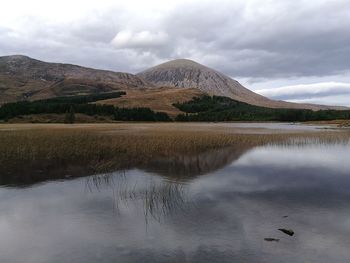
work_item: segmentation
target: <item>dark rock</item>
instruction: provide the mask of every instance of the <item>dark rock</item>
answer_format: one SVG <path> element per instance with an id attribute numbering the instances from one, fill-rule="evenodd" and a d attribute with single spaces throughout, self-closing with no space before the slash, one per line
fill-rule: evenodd
<path id="1" fill-rule="evenodd" d="M 290 229 L 286 229 L 282 228 L 281 229 L 277 229 L 280 231 L 290 236 L 293 236 L 294 235 L 294 231 Z"/>
<path id="2" fill-rule="evenodd" d="M 264 238 L 265 241 L 272 242 L 279 242 L 280 239 L 272 238 Z"/>

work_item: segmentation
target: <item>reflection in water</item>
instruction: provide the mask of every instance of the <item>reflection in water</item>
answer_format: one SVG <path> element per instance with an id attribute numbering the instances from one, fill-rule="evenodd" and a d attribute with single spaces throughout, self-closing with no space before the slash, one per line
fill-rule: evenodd
<path id="1" fill-rule="evenodd" d="M 86 187 L 90 192 L 97 191 L 102 191 L 105 189 L 111 189 L 113 193 L 114 204 L 117 214 L 120 214 L 123 209 L 128 207 L 136 202 L 142 202 L 146 223 L 151 218 L 160 222 L 161 219 L 173 213 L 182 213 L 191 205 L 187 197 L 183 184 L 160 180 L 155 181 L 154 179 L 147 181 L 141 180 L 133 180 L 131 184 L 124 173 L 116 173 L 110 174 L 97 175 L 86 178 Z"/>
<path id="2" fill-rule="evenodd" d="M 172 156 L 167 158 L 159 156 L 150 156 L 147 158 L 141 158 L 141 160 L 131 158 L 127 160 L 123 158 L 117 159 L 111 164 L 109 159 L 104 163 L 98 163 L 99 167 L 104 166 L 108 167 L 108 172 L 117 171 L 124 171 L 126 168 L 131 169 L 138 168 L 150 172 L 165 176 L 172 180 L 187 180 L 199 175 L 203 175 L 221 168 L 237 159 L 253 146 L 245 145 L 238 145 L 234 147 L 225 147 L 206 151 L 196 154 L 189 155 L 176 153 Z M 5 171 L 0 174 L 0 185 L 13 186 L 27 186 L 45 181 L 56 180 L 64 180 L 91 175 L 96 175 L 96 169 L 83 163 L 71 163 L 43 160 L 36 162 L 12 165 L 11 168 L 1 168 Z"/>
<path id="3" fill-rule="evenodd" d="M 0 262 L 159 262 L 347 262 L 350 255 L 350 217 L 350 164 L 348 160 L 350 145 L 325 145 L 284 146 L 264 146 L 247 151 L 239 157 L 230 157 L 229 150 L 224 149 L 228 162 L 226 166 L 213 164 L 219 170 L 211 169 L 208 165 L 200 164 L 200 169 L 179 168 L 188 179 L 193 170 L 192 180 L 168 180 L 176 169 L 161 168 L 156 170 L 154 163 L 149 167 L 110 174 L 57 182 L 50 182 L 25 188 L 5 187 L 0 188 L 0 233 Z M 292 229 L 296 233 L 292 237 L 280 232 L 279 228 Z M 278 238 L 280 242 L 265 242 L 265 238 Z M 191 167 L 194 162 L 186 160 L 186 167 Z M 203 157 L 209 165 L 212 159 Z M 171 166 L 179 161 L 170 160 Z M 205 173 L 203 167 L 209 167 Z"/>
<path id="4" fill-rule="evenodd" d="M 168 178 L 182 180 L 192 179 L 196 176 L 207 174 L 217 170 L 233 162 L 250 149 L 252 148 L 252 146 L 244 145 L 238 145 L 234 147 L 224 147 L 192 155 L 176 155 L 167 158 L 163 157 L 155 158 L 138 167 L 145 171 L 168 177 Z"/>

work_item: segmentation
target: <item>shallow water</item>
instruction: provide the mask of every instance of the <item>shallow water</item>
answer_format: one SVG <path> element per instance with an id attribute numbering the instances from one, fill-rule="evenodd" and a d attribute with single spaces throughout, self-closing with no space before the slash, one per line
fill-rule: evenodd
<path id="1" fill-rule="evenodd" d="M 136 169 L 111 174 L 86 177 L 75 179 L 28 184 L 24 187 L 22 182 L 0 186 L 0 262 L 8 263 L 23 262 L 29 263 L 54 262 L 126 262 L 347 262 L 350 257 L 350 163 L 350 145 L 324 145 L 298 146 L 266 146 L 249 149 L 237 149 L 225 148 L 196 156 L 156 160 Z M 294 230 L 295 236 L 289 236 L 279 231 L 280 227 Z M 267 242 L 263 238 L 277 238 L 279 242 Z"/>
<path id="2" fill-rule="evenodd" d="M 287 123 L 273 122 L 269 123 L 265 122 L 256 122 L 258 123 L 251 122 L 247 123 L 233 122 L 229 123 L 228 121 L 228 123 L 224 123 L 223 125 L 230 128 L 244 128 L 255 129 L 259 128 L 263 129 L 276 130 L 298 131 L 313 131 L 321 129 L 325 129 L 334 128 L 334 125 L 333 127 L 329 125 L 309 125 L 301 123 Z"/>

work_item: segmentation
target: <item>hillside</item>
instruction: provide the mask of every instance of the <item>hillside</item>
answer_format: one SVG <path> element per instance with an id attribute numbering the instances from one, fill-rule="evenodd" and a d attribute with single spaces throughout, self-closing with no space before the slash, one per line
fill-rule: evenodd
<path id="1" fill-rule="evenodd" d="M 52 63 L 45 62 L 19 55 L 0 57 L 0 105 L 11 102 L 24 101 L 34 101 L 67 96 L 91 95 L 96 94 L 111 93 L 122 90 L 126 94 L 118 98 L 112 98 L 98 101 L 94 103 L 111 105 L 123 108 L 148 108 L 156 112 L 164 112 L 173 117 L 183 112 L 172 104 L 188 102 L 194 97 L 200 97 L 204 95 L 215 95 L 228 97 L 235 100 L 257 106 L 271 108 L 309 109 L 313 110 L 338 109 L 346 109 L 342 107 L 337 107 L 303 104 L 298 104 L 280 101 L 274 101 L 255 93 L 244 87 L 237 81 L 221 73 L 193 61 L 184 59 L 174 60 L 154 67 L 136 75 L 125 73 L 93 69 L 70 64 Z"/>
<path id="2" fill-rule="evenodd" d="M 177 88 L 196 88 L 210 95 L 224 96 L 239 101 L 258 106 L 273 108 L 283 108 L 306 109 L 318 110 L 323 109 L 345 109 L 345 107 L 337 107 L 320 105 L 306 104 L 299 104 L 281 101 L 275 101 L 255 93 L 244 87 L 237 81 L 219 72 L 193 61 L 185 59 L 179 59 L 170 61 L 148 69 L 136 75 L 159 87 L 165 86 Z"/>
<path id="3" fill-rule="evenodd" d="M 160 112 L 166 112 L 169 116 L 174 117 L 179 114 L 184 113 L 177 108 L 172 104 L 179 103 L 183 103 L 189 101 L 194 97 L 201 96 L 205 94 L 197 89 L 190 89 L 186 88 L 181 90 L 177 89 L 162 87 L 164 88 L 157 88 L 142 90 L 138 90 L 134 89 L 130 90 L 126 90 L 126 94 L 119 98 L 115 98 L 103 100 L 98 101 L 97 104 L 103 104 L 112 105 L 123 108 L 123 107 L 128 108 L 140 107 L 140 106 L 152 109 L 153 111 Z"/>
<path id="4" fill-rule="evenodd" d="M 124 89 L 143 88 L 153 86 L 142 79 L 132 74 L 93 69 L 69 64 L 51 63 L 44 62 L 24 56 L 16 55 L 10 56 L 0 57 L 0 104 L 22 100 L 34 100 L 60 96 L 86 94 L 107 92 Z"/>
<path id="5" fill-rule="evenodd" d="M 344 110 L 340 111 L 336 110 L 325 110 L 315 111 L 307 109 L 293 109 L 271 108 L 262 107 L 249 104 L 226 97 L 216 96 L 203 96 L 194 98 L 190 101 L 173 105 L 186 114 L 179 114 L 176 119 L 178 121 L 254 121 L 268 121 L 293 122 L 341 120 L 350 120 L 350 110 Z"/>
<path id="6" fill-rule="evenodd" d="M 86 115 L 99 118 L 98 116 L 105 118 L 113 119 L 115 121 L 170 121 L 170 117 L 166 113 L 153 111 L 149 108 L 142 107 L 126 108 L 119 108 L 112 105 L 96 104 L 95 102 L 102 100 L 118 98 L 126 94 L 120 90 L 119 92 L 101 93 L 97 94 L 70 96 L 57 97 L 43 100 L 29 101 L 22 101 L 4 104 L 0 108 L 0 121 L 5 122 L 12 121 L 12 119 L 29 119 L 25 116 L 31 115 L 31 119 L 35 115 L 47 116 L 60 115 L 64 115 L 67 123 L 75 123 L 75 113 Z"/>

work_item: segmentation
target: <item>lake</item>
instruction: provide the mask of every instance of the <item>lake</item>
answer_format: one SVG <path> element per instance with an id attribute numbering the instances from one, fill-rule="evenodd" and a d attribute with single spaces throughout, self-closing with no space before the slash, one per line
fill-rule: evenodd
<path id="1" fill-rule="evenodd" d="M 3 180 L 0 189 L 0 262 L 13 263 L 75 262 L 79 263 L 98 262 L 278 262 L 348 262 L 350 255 L 350 145 L 342 143 L 314 143 L 303 144 L 268 145 L 239 147 L 222 147 L 189 155 L 181 154 L 170 157 L 158 157 L 138 165 L 104 174 L 74 178 L 68 175 L 58 180 L 31 181 L 27 175 L 24 183 L 19 176 L 9 184 Z M 277 229 L 292 229 L 295 233 L 292 237 Z"/>

